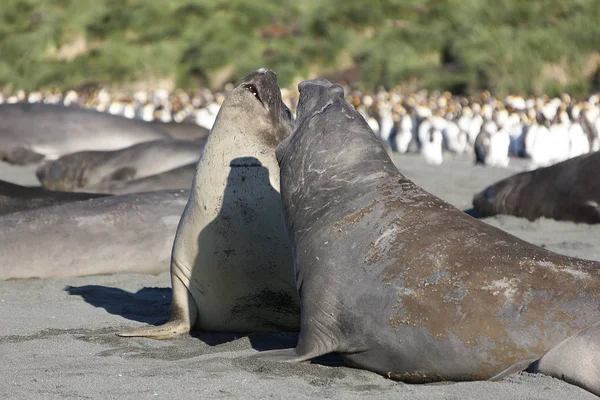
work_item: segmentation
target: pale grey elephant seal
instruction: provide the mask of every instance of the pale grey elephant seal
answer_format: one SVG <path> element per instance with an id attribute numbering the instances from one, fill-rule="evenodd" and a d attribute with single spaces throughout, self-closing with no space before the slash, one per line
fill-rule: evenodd
<path id="1" fill-rule="evenodd" d="M 183 140 L 191 140 L 204 139 L 208 137 L 210 130 L 205 127 L 192 123 L 181 122 L 181 123 L 172 122 L 166 123 L 159 121 L 152 121 L 151 123 L 158 129 L 167 133 L 173 138 Z"/>
<path id="2" fill-rule="evenodd" d="M 473 205 L 479 216 L 486 217 L 498 214 L 507 214 L 534 220 L 542 217 L 558 220 L 566 220 L 593 224 L 600 223 L 600 179 L 595 175 L 595 171 L 600 171 L 600 152 L 594 152 L 575 157 L 551 166 L 517 174 L 500 181 L 488 187 L 473 197 Z"/>
<path id="3" fill-rule="evenodd" d="M 188 189 L 191 187 L 196 168 L 196 163 L 191 163 L 162 173 L 142 178 L 129 181 L 104 181 L 85 190 L 92 193 L 99 193 L 122 194 L 146 192 L 151 191 L 183 188 Z"/>
<path id="4" fill-rule="evenodd" d="M 296 283 L 301 301 L 301 331 L 296 349 L 268 352 L 262 357 L 290 361 L 304 361 L 327 353 L 338 352 L 352 365 L 408 382 L 483 380 L 518 371 L 537 359 L 536 370 L 559 377 L 600 395 L 600 296 L 600 263 L 562 256 L 535 246 L 473 218 L 418 187 L 399 172 L 365 121 L 344 99 L 342 87 L 321 79 L 301 83 L 295 132 L 276 149 L 281 171 L 281 190 L 286 224 L 293 248 Z"/>
<path id="5" fill-rule="evenodd" d="M 77 193 L 48 191 L 41 188 L 27 187 L 0 180 L 0 215 L 8 214 L 19 211 L 29 210 L 67 203 L 81 201 L 94 198 L 105 197 L 105 194 L 91 193 Z"/>
<path id="6" fill-rule="evenodd" d="M 26 164 L 39 162 L 44 159 L 55 159 L 65 154 L 86 150 L 96 150 L 100 151 L 121 149 L 139 143 L 153 140 L 166 139 L 171 136 L 146 122 L 139 120 L 133 120 L 91 110 L 47 104 L 0 104 L 0 159 L 15 164 Z"/>
<path id="7" fill-rule="evenodd" d="M 72 191 L 85 190 L 105 181 L 127 181 L 147 177 L 198 161 L 205 144 L 205 140 L 190 141 L 170 139 L 140 143 L 124 149 L 111 151 L 85 151 L 66 155 L 54 161 L 50 161 L 39 167 L 36 172 L 37 177 L 45 188 L 53 190 Z"/>
<path id="8" fill-rule="evenodd" d="M 0 217 L 0 279 L 41 277 L 65 277 L 129 272 L 134 273 L 157 273 L 168 270 L 170 255 L 177 225 L 189 194 L 188 190 L 175 190 L 102 198 L 14 213 Z"/>
<path id="9" fill-rule="evenodd" d="M 261 68 L 241 80 L 227 96 L 219 112 L 197 167 L 193 182 L 192 191 L 179 225 L 173 249 L 171 267 L 173 298 L 168 322 L 162 326 L 145 328 L 120 334 L 124 336 L 143 336 L 164 339 L 196 329 L 207 331 L 234 332 L 249 332 L 283 330 L 299 330 L 299 302 L 294 283 L 292 255 L 284 224 L 279 191 L 279 170 L 275 155 L 275 146 L 291 132 L 293 122 L 289 111 L 282 101 L 275 72 Z"/>

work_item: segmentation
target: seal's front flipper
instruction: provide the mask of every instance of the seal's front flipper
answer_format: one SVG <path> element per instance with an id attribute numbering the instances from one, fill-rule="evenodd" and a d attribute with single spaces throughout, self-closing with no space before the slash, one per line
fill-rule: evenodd
<path id="1" fill-rule="evenodd" d="M 190 325 L 185 321 L 171 321 L 159 326 L 144 327 L 117 333 L 118 336 L 125 337 L 144 337 L 156 339 L 168 339 L 190 332 Z"/>
<path id="2" fill-rule="evenodd" d="M 131 167 L 123 167 L 114 171 L 110 176 L 103 180 L 106 181 L 125 181 L 132 180 L 136 177 L 137 171 L 135 168 Z"/>
<path id="3" fill-rule="evenodd" d="M 168 320 L 164 325 L 145 327 L 117 333 L 118 336 L 125 337 L 144 337 L 156 339 L 169 339 L 179 335 L 189 333 L 195 325 L 198 317 L 198 308 L 192 296 L 180 279 L 174 277 L 172 281 L 173 285 L 173 295 Z"/>
<path id="4" fill-rule="evenodd" d="M 262 352 L 252 357 L 266 360 L 286 362 L 298 362 L 307 361 L 323 355 L 335 352 L 337 348 L 334 348 L 333 341 L 325 340 L 320 340 L 321 336 L 315 334 L 310 328 L 304 331 L 301 331 L 297 345 L 294 349 L 289 349 L 275 350 Z"/>
<path id="5" fill-rule="evenodd" d="M 5 152 L 0 154 L 0 159 L 8 163 L 17 165 L 21 165 L 32 164 L 37 163 L 41 161 L 45 158 L 43 155 L 23 147 L 19 147 L 12 149 L 12 151 Z"/>
<path id="6" fill-rule="evenodd" d="M 528 368 L 527 372 L 546 374 L 581 387 L 600 397 L 600 323 L 596 323 L 590 327 L 568 338 L 550 350 Z"/>
<path id="7" fill-rule="evenodd" d="M 262 352 L 256 355 L 250 356 L 253 358 L 264 360 L 282 362 L 297 362 L 308 361 L 323 354 L 318 354 L 314 355 L 309 353 L 300 355 L 297 352 L 295 348 L 294 349 L 290 349 L 274 350 Z"/>
<path id="8" fill-rule="evenodd" d="M 535 356 L 534 358 L 530 358 L 516 363 L 507 368 L 496 375 L 490 378 L 489 377 L 489 381 L 498 381 L 508 376 L 525 370 L 534 362 L 540 358 Z"/>

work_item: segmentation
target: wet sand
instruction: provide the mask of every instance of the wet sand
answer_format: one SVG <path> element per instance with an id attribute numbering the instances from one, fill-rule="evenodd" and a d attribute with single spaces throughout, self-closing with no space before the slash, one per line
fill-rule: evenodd
<path id="1" fill-rule="evenodd" d="M 287 364 L 253 360 L 245 357 L 262 350 L 292 347 L 297 336 L 292 333 L 239 335 L 200 333 L 166 341 L 117 337 L 114 332 L 134 326 L 159 323 L 166 318 L 170 299 L 170 278 L 167 272 L 157 275 L 124 274 L 63 279 L 33 279 L 0 281 L 0 397 L 14 399 L 111 398 L 127 399 L 154 398 L 231 398 L 436 399 L 594 399 L 592 394 L 559 380 L 540 375 L 523 373 L 513 375 L 499 382 L 473 382 L 408 385 L 392 381 L 370 372 L 340 366 L 336 358 L 328 358 L 318 363 Z M 420 156 L 396 156 L 395 160 L 402 172 L 426 189 L 462 209 L 470 208 L 471 196 L 490 184 L 523 169 L 519 162 L 507 169 L 476 167 L 467 158 L 447 159 L 441 167 L 427 166 Z M 557 252 L 579 257 L 600 260 L 600 226 L 542 220 L 531 222 L 521 219 L 502 216 L 483 220 L 519 237 Z M 31 185 L 36 185 L 35 167 L 8 167 L 4 163 L 0 167 L 0 179 Z"/>

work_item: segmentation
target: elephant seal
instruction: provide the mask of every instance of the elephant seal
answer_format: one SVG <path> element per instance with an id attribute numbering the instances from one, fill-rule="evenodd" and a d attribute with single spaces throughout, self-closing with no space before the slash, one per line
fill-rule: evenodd
<path id="1" fill-rule="evenodd" d="M 162 173 L 130 181 L 104 181 L 85 190 L 92 193 L 97 193 L 124 194 L 146 192 L 160 190 L 190 188 L 192 183 L 196 167 L 196 163 L 191 163 Z"/>
<path id="2" fill-rule="evenodd" d="M 225 332 L 290 331 L 299 329 L 299 301 L 294 282 L 292 255 L 284 224 L 279 189 L 279 170 L 275 155 L 276 145 L 291 132 L 293 121 L 288 108 L 283 104 L 275 72 L 267 69 L 259 69 L 242 79 L 228 94 L 219 112 L 197 167 L 190 196 L 178 228 L 172 254 L 171 269 L 173 296 L 168 322 L 161 326 L 143 328 L 119 334 L 123 336 L 140 336 L 164 339 L 188 332 L 192 329 Z"/>
<path id="3" fill-rule="evenodd" d="M 76 193 L 48 191 L 41 188 L 23 186 L 0 180 L 0 216 L 19 211 L 35 209 L 55 205 L 80 201 L 107 196 L 106 194 L 90 193 Z"/>
<path id="4" fill-rule="evenodd" d="M 48 104 L 33 104 L 20 103 L 16 104 L 0 104 L 0 160 L 15 164 L 25 164 L 36 163 L 44 159 L 55 159 L 65 154 L 86 150 L 104 151 L 125 148 L 141 142 L 171 138 L 168 134 L 141 120 L 133 120 L 91 110 Z"/>
<path id="5" fill-rule="evenodd" d="M 207 139 L 210 130 L 205 127 L 192 123 L 181 122 L 181 123 L 172 122 L 166 123 L 159 121 L 152 121 L 151 124 L 156 127 L 156 128 L 169 134 L 172 138 L 182 140 L 188 140 Z"/>
<path id="6" fill-rule="evenodd" d="M 258 357 L 288 361 L 304 361 L 327 353 L 338 352 L 352 365 L 407 382 L 461 381 L 490 379 L 526 368 L 533 360 L 540 359 L 532 368 L 580 385 L 600 395 L 600 325 L 600 263 L 562 256 L 535 246 L 473 218 L 420 188 L 400 173 L 364 120 L 344 99 L 342 87 L 320 79 L 301 83 L 295 131 L 275 151 L 281 170 L 281 189 L 286 225 L 293 248 L 296 283 L 301 301 L 301 331 L 296 348 L 263 353 Z"/>
<path id="7" fill-rule="evenodd" d="M 558 220 L 564 220 L 594 224 L 600 222 L 600 182 L 593 171 L 600 171 L 600 153 L 596 152 L 575 157 L 551 166 L 516 174 L 492 185 L 473 197 L 473 207 L 482 218 L 498 214 L 508 214 L 533 220 L 543 217 Z"/>
<path id="8" fill-rule="evenodd" d="M 170 255 L 177 225 L 189 194 L 188 190 L 177 190 L 101 198 L 9 214 L 0 218 L 0 280 L 15 278 L 48 277 L 67 277 L 125 272 L 138 273 L 157 273 L 168 270 Z"/>
<path id="9" fill-rule="evenodd" d="M 39 167 L 36 172 L 37 177 L 44 187 L 51 190 L 76 191 L 89 188 L 105 181 L 127 181 L 147 177 L 198 161 L 205 144 L 205 140 L 192 141 L 168 139 L 141 143 L 124 149 L 111 151 L 85 151 L 66 155 L 54 161 L 50 161 Z"/>

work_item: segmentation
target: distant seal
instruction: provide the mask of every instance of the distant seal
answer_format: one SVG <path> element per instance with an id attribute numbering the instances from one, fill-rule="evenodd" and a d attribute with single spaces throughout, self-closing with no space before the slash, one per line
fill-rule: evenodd
<path id="1" fill-rule="evenodd" d="M 204 139 L 208 137 L 210 130 L 205 127 L 192 123 L 184 123 L 186 122 L 178 123 L 173 122 L 167 123 L 159 121 L 151 121 L 152 125 L 158 129 L 167 133 L 172 137 L 176 139 L 185 140 L 191 140 Z"/>
<path id="2" fill-rule="evenodd" d="M 13 213 L 0 217 L 0 280 L 15 278 L 28 278 L 67 277 L 125 272 L 136 273 L 158 273 L 168 270 L 170 255 L 177 225 L 189 194 L 188 190 L 177 190 L 101 198 Z"/>
<path id="3" fill-rule="evenodd" d="M 54 161 L 50 161 L 39 167 L 36 172 L 37 177 L 44 187 L 52 190 L 75 191 L 89 188 L 106 181 L 127 181 L 147 177 L 198 161 L 205 144 L 205 140 L 192 141 L 168 139 L 141 143 L 124 149 L 111 151 L 85 151 L 66 155 Z"/>
<path id="4" fill-rule="evenodd" d="M 292 255 L 284 224 L 279 191 L 279 170 L 275 155 L 275 146 L 291 132 L 293 122 L 289 111 L 282 101 L 275 72 L 261 68 L 241 80 L 227 96 L 219 112 L 194 176 L 192 192 L 178 228 L 173 250 L 171 268 L 173 295 L 169 319 L 165 325 L 121 333 L 122 336 L 143 336 L 163 339 L 188 332 L 193 328 L 206 331 L 235 332 L 249 332 L 283 330 L 298 330 L 299 318 L 299 302 L 294 282 Z"/>
<path id="5" fill-rule="evenodd" d="M 39 162 L 44 159 L 55 159 L 65 154 L 86 150 L 95 150 L 100 151 L 121 149 L 142 142 L 169 138 L 168 134 L 141 120 L 134 120 L 92 110 L 48 104 L 33 104 L 19 103 L 17 104 L 0 104 L 0 160 L 15 164 L 26 164 Z"/>
<path id="6" fill-rule="evenodd" d="M 86 188 L 86 191 L 93 193 L 108 193 L 117 195 L 122 194 L 146 192 L 151 191 L 171 189 L 180 189 L 182 188 L 189 189 L 193 182 L 194 175 L 196 168 L 196 163 L 192 163 L 171 170 L 147 177 L 129 181 L 105 181 L 91 187 Z"/>
<path id="7" fill-rule="evenodd" d="M 480 216 L 486 217 L 498 214 L 508 214 L 533 220 L 543 217 L 558 220 L 566 220 L 593 224 L 600 223 L 600 181 L 593 171 L 600 171 L 600 153 L 596 152 L 576 157 L 551 166 L 517 174 L 493 184 L 473 197 L 473 206 Z"/>
<path id="8" fill-rule="evenodd" d="M 321 79 L 301 83 L 295 132 L 278 147 L 276 153 L 281 167 L 281 189 L 286 225 L 293 248 L 296 283 L 301 299 L 301 331 L 296 349 L 268 352 L 260 357 L 288 361 L 304 361 L 327 353 L 338 352 L 352 365 L 407 382 L 457 381 L 490 379 L 526 368 L 533 360 L 541 359 L 530 368 L 582 386 L 600 395 L 600 325 L 600 263 L 562 256 L 535 246 L 473 218 L 420 188 L 400 173 L 365 122 L 344 99 L 342 87 Z"/>
<path id="9" fill-rule="evenodd" d="M 94 198 L 105 197 L 106 194 L 57 192 L 45 190 L 41 188 L 36 188 L 23 186 L 0 180 L 0 215 L 4 215 L 23 210 L 29 210 L 67 203 L 81 201 Z"/>

